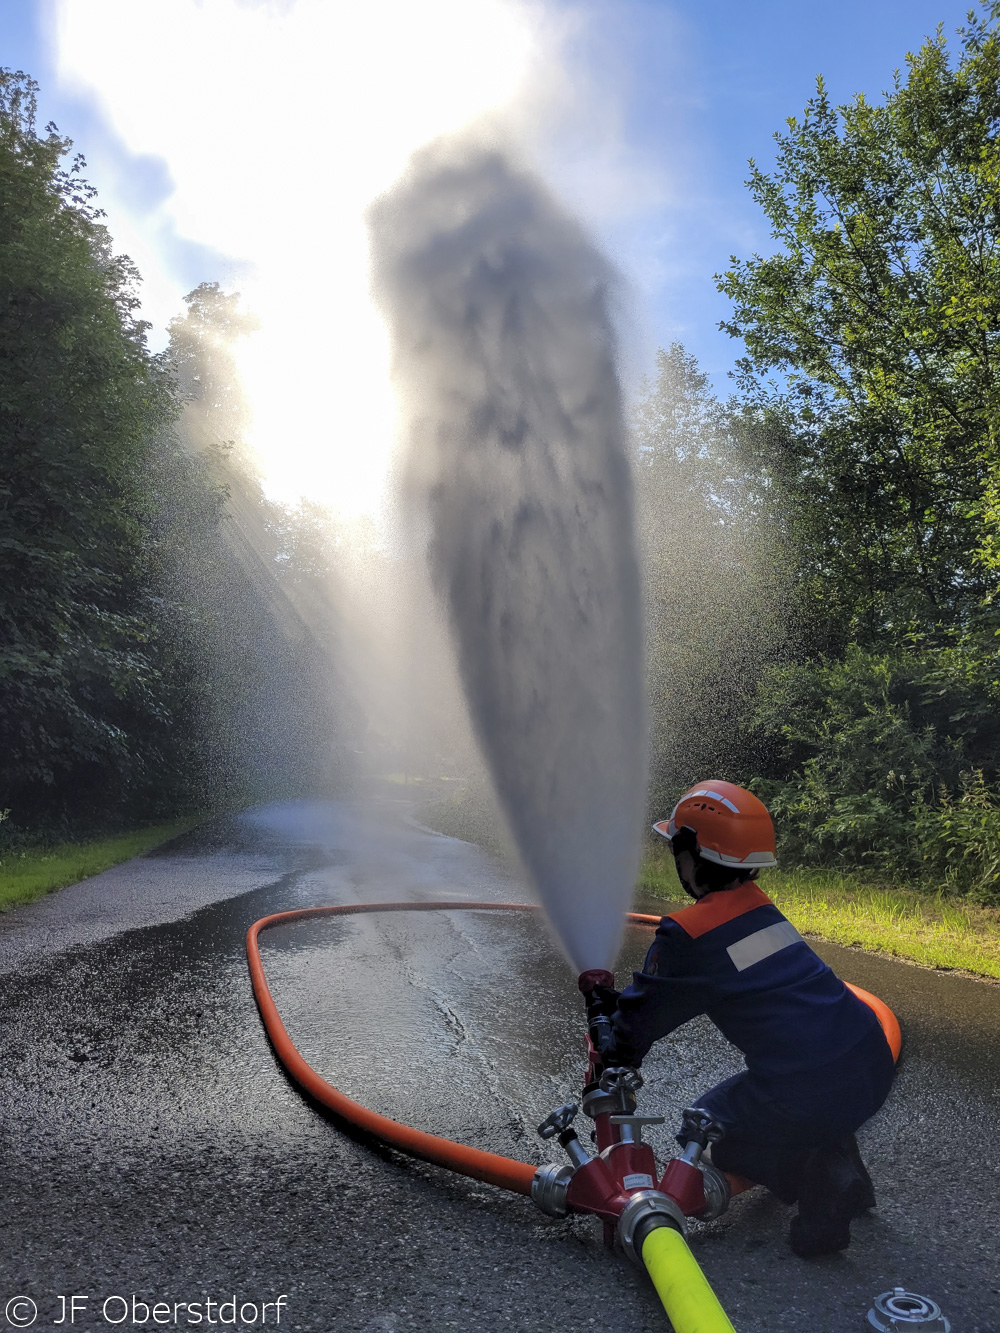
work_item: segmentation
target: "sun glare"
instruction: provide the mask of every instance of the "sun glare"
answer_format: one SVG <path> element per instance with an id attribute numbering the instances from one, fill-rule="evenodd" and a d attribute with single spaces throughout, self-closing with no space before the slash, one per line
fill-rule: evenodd
<path id="1" fill-rule="evenodd" d="M 253 443 L 264 463 L 269 493 L 293 502 L 301 493 L 351 515 L 377 512 L 392 444 L 394 414 L 384 329 L 369 300 L 364 210 L 392 181 L 418 145 L 514 102 L 526 79 L 537 37 L 529 9 L 514 0 L 371 0 L 364 4 L 324 0 L 53 0 L 56 65 L 63 85 L 91 100 L 130 154 L 163 159 L 174 188 L 156 208 L 141 215 L 122 196 L 105 199 L 115 240 L 136 259 L 159 306 L 149 317 L 163 319 L 163 293 L 171 292 L 178 312 L 183 292 L 170 270 L 169 242 L 180 236 L 227 256 L 247 306 L 260 318 L 260 330 L 242 343 L 240 366 L 253 412 Z M 227 276 L 206 271 L 205 281 Z"/>

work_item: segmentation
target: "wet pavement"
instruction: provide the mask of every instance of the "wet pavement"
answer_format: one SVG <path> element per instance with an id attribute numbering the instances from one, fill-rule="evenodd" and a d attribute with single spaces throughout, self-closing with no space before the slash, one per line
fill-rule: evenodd
<path id="1" fill-rule="evenodd" d="M 267 913 L 310 904 L 426 898 L 525 901 L 518 881 L 477 849 L 408 824 L 403 802 L 364 805 L 303 803 L 266 807 L 189 834 L 144 857 L 0 919 L 0 1010 L 4 1046 L 0 1090 L 4 1206 L 0 1211 L 0 1328 L 24 1326 L 31 1307 L 7 1304 L 16 1295 L 35 1301 L 38 1328 L 69 1326 L 69 1296 L 80 1297 L 74 1327 L 265 1327 L 394 1333 L 404 1330 L 533 1333 L 568 1327 L 630 1333 L 669 1327 L 643 1275 L 601 1247 L 599 1226 L 587 1218 L 546 1219 L 526 1200 L 412 1161 L 346 1132 L 298 1095 L 274 1060 L 253 1005 L 242 944 L 249 923 Z M 578 1094 L 582 1021 L 573 978 L 534 915 L 455 912 L 335 918 L 280 927 L 261 938 L 270 985 L 290 1033 L 308 1060 L 343 1091 L 382 1112 L 465 1142 L 537 1163 L 559 1157 L 533 1130 L 550 1108 Z M 904 1024 L 904 1056 L 890 1102 L 859 1137 L 879 1194 L 878 1212 L 858 1222 L 846 1254 L 803 1263 L 785 1245 L 789 1210 L 757 1190 L 739 1198 L 719 1222 L 693 1229 L 692 1246 L 740 1333 L 862 1333 L 873 1296 L 897 1284 L 936 1299 L 958 1333 L 1000 1333 L 1000 1249 L 996 1213 L 1000 1182 L 1000 987 L 819 945 L 841 975 L 883 996 Z M 647 1058 L 641 1109 L 669 1119 L 648 1137 L 666 1153 L 677 1112 L 741 1062 L 709 1023 L 697 1019 Z M 647 934 L 633 930 L 619 966 L 620 982 L 641 958 Z"/>

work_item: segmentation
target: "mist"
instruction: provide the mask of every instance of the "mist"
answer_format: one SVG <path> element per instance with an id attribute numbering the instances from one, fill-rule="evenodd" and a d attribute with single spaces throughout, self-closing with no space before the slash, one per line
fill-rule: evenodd
<path id="1" fill-rule="evenodd" d="M 370 210 L 375 289 L 390 330 L 405 442 L 399 480 L 403 511 L 423 517 L 434 584 L 446 606 L 473 725 L 523 864 L 574 967 L 609 966 L 616 955 L 634 882 L 645 781 L 641 605 L 625 427 L 611 313 L 617 278 L 605 259 L 539 181 L 502 153 L 467 135 L 443 140 L 416 155 L 402 180 Z"/>
<path id="2" fill-rule="evenodd" d="M 379 512 L 394 430 L 384 331 L 368 298 L 364 208 L 394 180 L 419 144 L 518 99 L 534 49 L 535 27 L 525 7 L 513 0 L 428 0 L 420 6 L 389 0 L 353 7 L 321 0 L 289 0 L 280 4 L 240 0 L 183 0 L 137 5 L 128 0 L 52 0 L 54 56 L 61 87 L 93 106 L 119 148 L 81 141 L 119 247 L 131 255 L 143 276 L 144 316 L 163 326 L 179 311 L 184 293 L 202 278 L 239 291 L 258 325 L 233 351 L 248 404 L 247 438 L 260 458 L 268 495 L 293 504 L 304 493 L 350 518 Z M 167 181 L 162 196 L 137 210 L 129 178 L 155 160 Z M 184 254 L 197 278 L 178 276 Z"/>

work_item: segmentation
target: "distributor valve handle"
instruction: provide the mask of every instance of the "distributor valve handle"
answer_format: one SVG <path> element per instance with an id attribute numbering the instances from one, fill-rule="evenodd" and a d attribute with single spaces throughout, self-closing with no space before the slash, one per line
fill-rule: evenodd
<path id="1" fill-rule="evenodd" d="M 710 1143 L 718 1141 L 722 1136 L 722 1127 L 716 1123 L 705 1109 L 698 1107 L 686 1108 L 682 1113 L 681 1137 L 685 1143 L 695 1143 L 703 1149 Z"/>
<path id="2" fill-rule="evenodd" d="M 547 1140 L 567 1132 L 579 1110 L 577 1103 L 569 1103 L 556 1108 L 538 1127 L 537 1131 L 540 1137 Z"/>
<path id="3" fill-rule="evenodd" d="M 643 1078 L 637 1069 L 624 1066 L 618 1066 L 604 1070 L 600 1077 L 599 1084 L 602 1091 L 611 1095 L 618 1095 L 637 1092 L 643 1085 Z"/>

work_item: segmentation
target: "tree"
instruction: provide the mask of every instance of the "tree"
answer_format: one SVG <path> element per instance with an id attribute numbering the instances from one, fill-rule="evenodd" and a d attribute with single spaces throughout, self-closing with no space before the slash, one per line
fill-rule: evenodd
<path id="1" fill-rule="evenodd" d="M 289 512 L 265 499 L 245 443 L 247 412 L 232 357 L 232 342 L 250 327 L 237 299 L 209 282 L 190 293 L 187 317 L 174 321 L 167 355 L 150 355 L 138 311 L 137 274 L 127 257 L 115 256 L 78 158 L 64 165 L 71 144 L 50 126 L 41 137 L 35 131 L 35 84 L 24 73 L 0 72 L 0 810 L 11 810 L 4 841 L 102 829 L 229 800 L 328 786 L 342 759 L 332 617 L 325 595 L 332 549 L 320 515 Z"/>
<path id="2" fill-rule="evenodd" d="M 770 742 L 770 774 L 754 784 L 773 812 L 781 832 L 781 858 L 802 863 L 864 866 L 892 878 L 912 881 L 926 876 L 987 898 L 995 897 L 1000 843 L 1000 803 L 996 791 L 1000 737 L 1000 687 L 994 665 L 970 644 L 944 648 L 914 639 L 878 653 L 853 645 L 840 660 L 829 658 L 774 666 L 765 674 L 757 700 L 756 727 Z M 952 855 L 957 828 L 965 839 L 960 866 Z"/>
<path id="3" fill-rule="evenodd" d="M 185 298 L 187 313 L 171 321 L 167 359 L 182 407 L 173 435 L 174 461 L 163 471 L 171 448 L 159 451 L 157 465 L 163 484 L 154 526 L 160 537 L 159 582 L 168 611 L 159 637 L 169 649 L 173 665 L 165 677 L 186 682 L 177 700 L 179 734 L 189 753 L 187 782 L 197 779 L 207 796 L 230 799 L 327 789 L 343 777 L 347 764 L 343 676 L 336 661 L 340 645 L 334 601 L 335 536 L 330 519 L 318 506 L 304 504 L 293 510 L 266 497 L 247 440 L 249 413 L 234 355 L 236 341 L 256 328 L 235 294 L 225 294 L 216 283 L 202 283 Z M 215 497 L 207 508 L 201 496 Z"/>
<path id="4" fill-rule="evenodd" d="M 859 94 L 849 106 L 832 107 L 821 79 L 801 121 L 790 119 L 770 175 L 751 164 L 750 189 L 769 219 L 781 253 L 737 262 L 717 282 L 734 303 L 733 317 L 722 326 L 747 344 L 737 375 L 746 400 L 744 430 L 793 524 L 803 611 L 820 647 L 839 652 L 852 638 L 876 646 L 894 641 L 905 628 L 963 627 L 992 611 L 1000 565 L 1000 249 L 1000 4 L 992 2 L 961 31 L 961 53 L 953 62 L 941 31 L 912 56 L 879 106 Z"/>
<path id="5" fill-rule="evenodd" d="M 82 158 L 63 165 L 70 143 L 49 126 L 42 137 L 35 132 L 35 83 L 23 74 L 0 69 L 0 624 L 0 802 L 21 819 L 45 818 L 55 824 L 67 814 L 66 792 L 72 784 L 79 802 L 94 809 L 121 801 L 140 776 L 144 757 L 127 740 L 134 720 L 157 711 L 157 678 L 136 596 L 142 568 L 141 496 L 134 485 L 148 441 L 173 413 L 168 386 L 145 347 L 145 325 L 136 316 L 135 270 L 127 258 L 115 255 L 81 174 Z"/>
<path id="6" fill-rule="evenodd" d="M 906 64 L 878 106 L 859 95 L 848 106 L 832 107 L 821 79 L 802 119 L 788 120 L 771 174 L 751 165 L 750 189 L 770 221 L 780 253 L 739 262 L 717 280 L 735 307 L 724 329 L 746 341 L 737 379 L 744 397 L 734 428 L 768 484 L 793 569 L 793 611 L 801 627 L 800 660 L 770 666 L 759 685 L 754 723 L 762 765 L 760 789 L 776 810 L 788 853 L 801 860 L 868 866 L 893 876 L 935 875 L 986 898 L 995 895 L 1000 863 L 1000 817 L 997 710 L 1000 699 L 997 590 L 1000 567 L 1000 251 L 1000 4 L 992 0 L 970 17 L 953 60 L 940 30 Z M 960 874 L 953 853 L 962 844 Z"/>
<path id="7" fill-rule="evenodd" d="M 769 490 L 744 450 L 729 407 L 717 401 L 693 357 L 678 343 L 658 353 L 656 378 L 638 409 L 634 423 L 638 525 L 645 575 L 649 694 L 652 703 L 650 804 L 661 811 L 687 786 L 712 772 L 722 776 L 745 772 L 750 762 L 748 725 L 756 685 L 764 668 L 787 652 L 789 636 L 783 620 L 787 602 Z"/>

